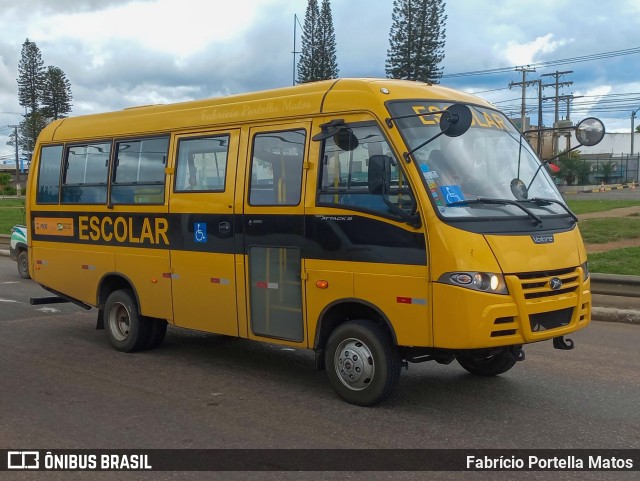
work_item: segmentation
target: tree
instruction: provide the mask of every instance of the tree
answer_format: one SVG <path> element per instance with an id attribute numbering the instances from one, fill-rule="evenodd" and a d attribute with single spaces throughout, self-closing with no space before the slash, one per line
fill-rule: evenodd
<path id="1" fill-rule="evenodd" d="M 301 56 L 298 65 L 298 82 L 303 83 L 336 78 L 338 74 L 336 55 L 336 43 L 330 4 L 329 0 L 323 0 L 321 10 L 319 9 L 317 0 L 309 0 L 308 3 L 303 27 Z"/>
<path id="2" fill-rule="evenodd" d="M 36 140 L 41 130 L 52 120 L 64 117 L 71 111 L 72 96 L 70 83 L 63 71 L 58 67 L 50 66 L 45 69 L 40 50 L 35 43 L 26 39 L 22 46 L 21 58 L 18 68 L 18 96 L 20 105 L 26 108 L 26 112 L 19 126 L 19 135 L 18 144 L 23 151 L 32 152 Z"/>
<path id="3" fill-rule="evenodd" d="M 10 175 L 6 173 L 0 173 L 0 187 L 2 190 L 2 195 L 4 199 L 5 194 L 10 182 Z"/>
<path id="4" fill-rule="evenodd" d="M 319 49 L 320 53 L 319 60 L 319 71 L 321 79 L 330 79 L 337 78 L 339 70 L 337 65 L 336 46 L 335 34 L 332 17 L 331 8 L 329 0 L 323 0 L 320 12 L 318 37 L 319 35 Z"/>
<path id="5" fill-rule="evenodd" d="M 579 151 L 576 150 L 562 155 L 558 160 L 558 164 L 561 170 L 558 175 L 561 178 L 566 181 L 567 185 L 570 186 L 577 180 L 581 171 L 581 166 L 585 162 L 579 158 Z"/>
<path id="6" fill-rule="evenodd" d="M 616 172 L 616 164 L 612 161 L 603 162 L 599 167 L 598 173 L 604 183 L 607 184 L 610 182 L 611 177 L 613 177 Z"/>
<path id="7" fill-rule="evenodd" d="M 636 133 L 640 133 L 640 125 L 638 125 L 637 127 L 636 125 L 635 131 Z"/>
<path id="8" fill-rule="evenodd" d="M 65 74 L 60 68 L 53 66 L 49 66 L 44 77 L 44 83 L 42 95 L 42 113 L 46 117 L 54 120 L 65 117 L 71 110 L 71 85 Z"/>
<path id="9" fill-rule="evenodd" d="M 21 59 L 18 66 L 19 78 L 17 79 L 18 85 L 18 95 L 20 106 L 27 107 L 33 112 L 38 108 L 44 81 L 44 64 L 41 57 L 41 53 L 36 44 L 27 38 L 23 44 L 21 54 Z"/>
<path id="10" fill-rule="evenodd" d="M 24 152 L 32 152 L 35 145 L 35 141 L 41 130 L 47 126 L 50 120 L 49 118 L 45 116 L 41 109 L 39 109 L 34 112 L 25 114 L 22 121 L 18 124 L 19 138 L 19 148 Z"/>
<path id="11" fill-rule="evenodd" d="M 446 33 L 445 24 L 447 17 L 444 13 L 445 3 L 441 0 L 394 0 L 394 8 L 392 14 L 392 24 L 390 32 L 390 47 L 387 52 L 386 71 L 388 77 L 393 78 L 421 81 L 431 83 L 438 83 L 442 75 L 442 67 L 438 67 L 444 58 L 444 49 Z"/>

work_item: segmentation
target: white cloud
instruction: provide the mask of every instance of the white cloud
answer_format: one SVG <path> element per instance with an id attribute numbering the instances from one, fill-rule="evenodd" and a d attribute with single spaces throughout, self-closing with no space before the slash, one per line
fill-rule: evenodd
<path id="1" fill-rule="evenodd" d="M 552 41 L 553 34 L 549 33 L 528 43 L 519 43 L 512 41 L 508 42 L 504 54 L 508 62 L 513 65 L 530 65 L 537 61 L 536 56 L 539 54 L 545 54 L 552 53 L 567 43 L 565 40 Z"/>
<path id="2" fill-rule="evenodd" d="M 178 9 L 175 0 L 157 0 L 153 2 L 136 1 L 95 11 L 85 11 L 68 14 L 42 15 L 31 22 L 28 33 L 28 37 L 36 41 L 56 41 L 68 39 L 83 39 L 86 48 L 95 56 L 94 66 L 102 65 L 105 52 L 112 41 L 117 40 L 131 42 L 131 48 L 140 48 L 174 55 L 180 57 L 186 57 L 204 50 L 213 42 L 227 42 L 242 36 L 252 26 L 262 7 L 272 4 L 278 0 L 235 0 L 231 2 L 215 2 L 208 0 L 180 0 Z"/>

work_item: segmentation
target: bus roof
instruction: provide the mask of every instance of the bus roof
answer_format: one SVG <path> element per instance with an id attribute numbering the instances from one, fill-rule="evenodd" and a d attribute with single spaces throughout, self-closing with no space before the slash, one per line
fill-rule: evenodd
<path id="1" fill-rule="evenodd" d="M 125 136 L 148 135 L 175 130 L 234 125 L 270 119 L 286 120 L 315 115 L 354 111 L 378 111 L 383 116 L 388 114 L 380 111 L 386 101 L 404 99 L 450 100 L 489 106 L 486 102 L 472 95 L 444 87 L 411 81 L 384 79 L 334 79 L 289 87 L 179 103 L 134 107 L 118 111 L 67 118 L 54 121 L 41 132 L 39 140 L 43 142 L 57 142 Z"/>

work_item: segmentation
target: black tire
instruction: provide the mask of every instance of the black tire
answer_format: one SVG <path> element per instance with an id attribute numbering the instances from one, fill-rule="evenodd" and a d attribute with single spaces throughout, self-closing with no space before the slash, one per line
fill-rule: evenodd
<path id="1" fill-rule="evenodd" d="M 495 376 L 509 371 L 517 362 L 514 356 L 508 350 L 504 350 L 499 352 L 486 353 L 486 355 L 478 354 L 461 355 L 457 356 L 457 361 L 464 369 L 473 374 L 483 376 Z"/>
<path id="2" fill-rule="evenodd" d="M 21 250 L 17 257 L 17 269 L 19 274 L 21 278 L 26 279 L 30 279 L 29 269 L 28 256 L 28 252 L 25 250 Z"/>
<path id="3" fill-rule="evenodd" d="M 111 293 L 106 301 L 104 309 L 104 319 L 105 329 L 109 342 L 116 350 L 124 352 L 133 352 L 145 348 L 148 344 L 151 331 L 151 324 L 148 319 L 140 316 L 133 291 L 127 289 L 125 290 L 118 290 Z"/>
<path id="4" fill-rule="evenodd" d="M 394 391 L 397 385 L 401 368 L 401 358 L 387 331 L 370 321 L 356 320 L 339 325 L 330 335 L 325 352 L 325 361 L 327 372 L 331 385 L 339 396 L 349 403 L 361 406 L 371 406 L 386 400 Z"/>
<path id="5" fill-rule="evenodd" d="M 166 335 L 168 322 L 164 319 L 150 318 L 145 318 L 150 324 L 150 330 L 147 342 L 145 349 L 154 349 L 161 346 Z"/>

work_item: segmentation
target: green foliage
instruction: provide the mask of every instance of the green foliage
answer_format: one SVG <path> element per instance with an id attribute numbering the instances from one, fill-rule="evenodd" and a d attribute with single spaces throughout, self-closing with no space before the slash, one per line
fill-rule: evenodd
<path id="1" fill-rule="evenodd" d="M 635 247 L 619 249 L 606 252 L 592 253 L 588 255 L 589 264 L 589 268 L 591 272 L 614 274 L 631 275 L 637 276 L 640 271 L 640 248 Z"/>
<path id="2" fill-rule="evenodd" d="M 564 159 L 560 159 L 558 163 L 561 169 L 558 175 L 562 179 L 570 186 L 574 184 L 578 176 L 579 169 L 582 162 L 580 160 L 571 158 L 566 158 Z"/>
<path id="3" fill-rule="evenodd" d="M 610 217 L 612 218 L 589 219 L 580 222 L 579 226 L 583 239 L 586 244 L 602 244 L 619 240 L 624 239 L 640 238 L 640 218 L 632 217 Z"/>
<path id="4" fill-rule="evenodd" d="M 431 83 L 438 83 L 442 75 L 442 69 L 439 65 L 444 58 L 444 49 L 446 33 L 445 24 L 447 17 L 444 13 L 445 3 L 441 0 L 393 0 L 392 24 L 389 37 L 390 47 L 387 52 L 387 57 L 385 69 L 388 77 L 392 78 L 413 80 Z"/>
<path id="5" fill-rule="evenodd" d="M 41 98 L 42 91 L 44 83 L 44 64 L 42 60 L 40 51 L 36 44 L 27 38 L 22 46 L 21 57 L 18 67 L 19 76 L 17 80 L 18 84 L 18 98 L 20 106 L 27 107 L 32 112 L 38 108 Z"/>
<path id="6" fill-rule="evenodd" d="M 8 195 L 7 190 L 9 186 L 10 179 L 10 175 L 6 173 L 0 173 L 0 189 L 2 192 L 3 198 L 7 193 Z"/>
<path id="7" fill-rule="evenodd" d="M 0 234 L 10 234 L 12 226 L 19 224 L 25 225 L 26 221 L 26 213 L 24 205 L 24 199 L 0 199 Z"/>
<path id="8" fill-rule="evenodd" d="M 71 104 L 72 96 L 70 83 L 65 74 L 60 68 L 53 66 L 49 66 L 44 77 L 44 87 L 42 95 L 42 111 L 45 116 L 54 120 L 65 117 L 71 110 Z"/>
<path id="9" fill-rule="evenodd" d="M 589 164 L 584 161 L 578 165 L 576 171 L 577 181 L 579 185 L 584 185 L 589 184 L 590 168 Z"/>
<path id="10" fill-rule="evenodd" d="M 309 0 L 307 8 L 303 27 L 301 56 L 298 65 L 298 82 L 303 83 L 337 78 L 338 74 L 335 34 L 329 0 L 323 0 L 319 10 L 317 0 Z"/>
<path id="11" fill-rule="evenodd" d="M 19 137 L 18 144 L 23 151 L 32 152 L 37 138 L 40 132 L 51 120 L 64 117 L 71 111 L 72 96 L 70 83 L 61 68 L 50 66 L 45 69 L 40 50 L 35 43 L 26 39 L 22 46 L 21 58 L 18 68 L 18 96 L 20 105 L 27 109 L 19 128 Z M 15 146 L 15 138 L 9 142 Z"/>
<path id="12" fill-rule="evenodd" d="M 610 161 L 602 163 L 599 167 L 599 173 L 601 176 L 602 180 L 605 184 L 609 183 L 611 177 L 614 173 L 616 171 L 614 162 Z"/>

